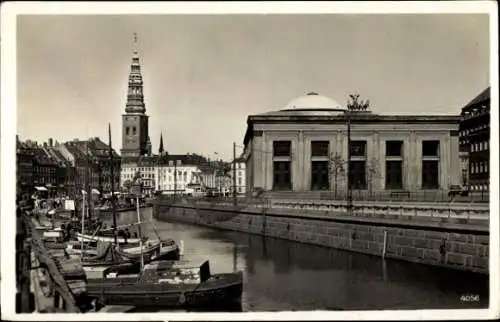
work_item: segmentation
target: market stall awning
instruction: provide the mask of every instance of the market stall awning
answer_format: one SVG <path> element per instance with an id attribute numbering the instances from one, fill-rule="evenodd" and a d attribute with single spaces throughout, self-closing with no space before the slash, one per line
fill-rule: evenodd
<path id="1" fill-rule="evenodd" d="M 48 189 L 44 187 L 40 187 L 38 186 L 34 188 L 38 191 L 48 191 Z"/>

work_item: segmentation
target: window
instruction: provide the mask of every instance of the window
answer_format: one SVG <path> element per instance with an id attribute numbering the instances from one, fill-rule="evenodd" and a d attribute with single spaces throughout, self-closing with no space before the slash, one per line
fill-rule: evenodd
<path id="1" fill-rule="evenodd" d="M 240 177 L 238 177 L 238 185 L 241 186 L 242 184 L 242 178 Z"/>
<path id="2" fill-rule="evenodd" d="M 485 163 L 484 166 L 484 172 L 486 172 L 487 174 L 488 170 L 488 163 Z"/>
<path id="3" fill-rule="evenodd" d="M 438 157 L 439 155 L 439 141 L 435 140 L 431 140 L 433 141 L 423 141 L 422 144 L 422 155 L 425 157 Z"/>
<path id="4" fill-rule="evenodd" d="M 386 141 L 386 156 L 389 157 L 401 157 L 403 154 L 403 141 Z"/>
<path id="5" fill-rule="evenodd" d="M 130 129 L 127 125 L 126 130 L 126 135 L 129 135 L 130 133 Z"/>
<path id="6" fill-rule="evenodd" d="M 487 141 L 485 141 L 485 150 L 488 150 L 489 148 L 489 142 Z"/>
<path id="7" fill-rule="evenodd" d="M 273 190 L 291 190 L 292 186 L 291 181 L 291 161 L 273 161 L 273 173 L 274 177 L 273 184 Z"/>
<path id="8" fill-rule="evenodd" d="M 329 190 L 329 172 L 328 161 L 312 161 L 311 172 L 311 190 Z"/>
<path id="9" fill-rule="evenodd" d="M 328 157 L 329 153 L 329 141 L 312 141 L 311 144 L 311 156 L 314 157 Z"/>
<path id="10" fill-rule="evenodd" d="M 366 155 L 366 141 L 351 141 L 350 144 L 350 156 L 359 157 L 365 157 Z"/>
<path id="11" fill-rule="evenodd" d="M 425 189 L 438 189 L 439 187 L 439 171 L 438 169 L 439 165 L 439 161 L 427 160 L 423 160 L 422 163 L 422 188 Z"/>
<path id="12" fill-rule="evenodd" d="M 291 156 L 291 141 L 273 141 L 273 156 L 276 157 L 280 157 L 284 156 L 288 157 Z"/>
<path id="13" fill-rule="evenodd" d="M 365 161 L 350 161 L 349 166 L 349 185 L 351 189 L 366 189 L 366 170 Z"/>
<path id="14" fill-rule="evenodd" d="M 386 189 L 402 189 L 403 187 L 403 180 L 402 161 L 386 161 Z"/>
<path id="15" fill-rule="evenodd" d="M 132 129 L 133 135 L 136 135 L 136 128 L 135 125 Z"/>

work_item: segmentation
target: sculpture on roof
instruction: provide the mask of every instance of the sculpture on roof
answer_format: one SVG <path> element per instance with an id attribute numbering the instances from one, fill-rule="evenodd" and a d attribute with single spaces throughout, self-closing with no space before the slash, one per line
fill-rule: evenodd
<path id="1" fill-rule="evenodd" d="M 364 100 L 359 101 L 358 102 L 360 94 L 350 94 L 349 96 L 350 100 L 347 105 L 349 111 L 352 112 L 368 112 L 369 104 L 370 106 L 370 102 L 369 100 L 363 101 Z"/>

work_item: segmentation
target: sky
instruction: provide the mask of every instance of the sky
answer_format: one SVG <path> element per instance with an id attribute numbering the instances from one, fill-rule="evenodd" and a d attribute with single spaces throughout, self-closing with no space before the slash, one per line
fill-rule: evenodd
<path id="1" fill-rule="evenodd" d="M 121 116 L 125 109 L 127 86 L 133 48 L 133 32 L 138 34 L 138 49 L 143 74 L 145 101 L 153 152 L 157 153 L 161 132 L 166 150 L 170 153 L 197 153 L 213 158 L 215 151 L 226 160 L 232 159 L 233 140 L 238 144 L 237 153 L 241 155 L 247 116 L 281 109 L 291 100 L 313 91 L 345 104 L 350 93 L 359 93 L 361 99 L 369 99 L 373 113 L 388 114 L 457 114 L 464 105 L 489 86 L 489 15 L 455 14 L 369 15 L 306 14 L 298 15 L 60 15 L 17 16 L 17 132 L 22 140 L 30 139 L 42 142 L 50 138 L 61 141 L 97 136 L 107 142 L 108 122 L 112 126 L 113 148 L 121 149 Z"/>

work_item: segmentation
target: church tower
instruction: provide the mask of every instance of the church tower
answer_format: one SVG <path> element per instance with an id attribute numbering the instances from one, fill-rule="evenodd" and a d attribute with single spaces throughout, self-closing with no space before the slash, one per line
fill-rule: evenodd
<path id="1" fill-rule="evenodd" d="M 125 109 L 125 114 L 122 115 L 122 144 L 121 155 L 124 157 L 138 157 L 148 153 L 148 145 L 149 141 L 148 128 L 148 120 L 149 116 L 146 115 L 146 110 L 144 101 L 143 86 L 143 82 L 137 49 L 134 48 L 130 73 L 128 81 L 128 86 L 127 101 Z M 137 35 L 134 33 L 134 47 L 137 47 Z"/>

